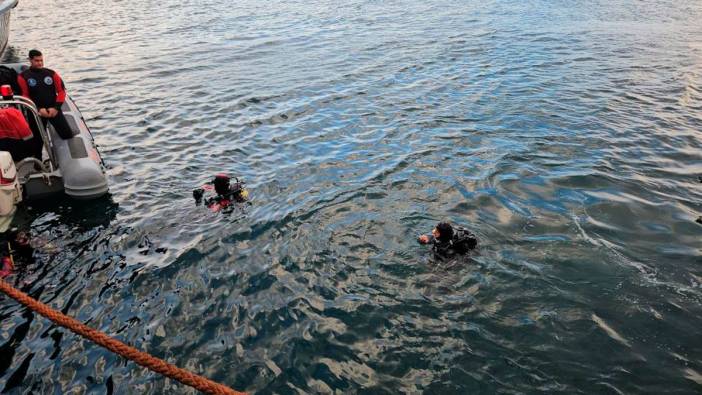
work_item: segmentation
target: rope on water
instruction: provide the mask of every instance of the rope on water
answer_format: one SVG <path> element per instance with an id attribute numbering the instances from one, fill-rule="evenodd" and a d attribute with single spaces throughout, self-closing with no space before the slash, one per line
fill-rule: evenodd
<path id="1" fill-rule="evenodd" d="M 77 334 L 123 357 L 133 361 L 142 366 L 194 388 L 202 392 L 210 394 L 241 395 L 245 393 L 235 391 L 228 387 L 168 363 L 145 352 L 140 351 L 117 340 L 99 331 L 89 327 L 74 319 L 61 313 L 21 292 L 5 281 L 0 278 L 0 290 L 31 310 L 47 318 L 56 324 L 66 328 Z"/>

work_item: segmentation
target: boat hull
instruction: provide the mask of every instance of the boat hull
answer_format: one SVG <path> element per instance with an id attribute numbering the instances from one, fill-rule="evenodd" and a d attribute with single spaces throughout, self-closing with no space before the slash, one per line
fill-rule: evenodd
<path id="1" fill-rule="evenodd" d="M 10 31 L 10 21 L 11 11 L 17 4 L 19 0 L 0 0 L 0 55 L 4 52 L 8 42 Z"/>

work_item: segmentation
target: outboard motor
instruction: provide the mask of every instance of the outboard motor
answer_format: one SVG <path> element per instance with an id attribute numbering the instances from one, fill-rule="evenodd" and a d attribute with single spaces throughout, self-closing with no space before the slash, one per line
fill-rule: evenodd
<path id="1" fill-rule="evenodd" d="M 22 200 L 21 188 L 17 178 L 17 173 L 13 159 L 10 153 L 5 151 L 0 151 L 0 216 L 3 217 L 13 214 L 17 204 Z"/>

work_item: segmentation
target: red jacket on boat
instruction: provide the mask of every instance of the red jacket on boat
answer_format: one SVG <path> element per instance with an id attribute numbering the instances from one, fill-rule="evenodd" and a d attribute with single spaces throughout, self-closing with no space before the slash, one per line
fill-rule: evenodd
<path id="1" fill-rule="evenodd" d="M 0 139 L 28 140 L 33 137 L 31 130 L 21 111 L 15 108 L 7 107 L 9 108 L 0 108 Z"/>

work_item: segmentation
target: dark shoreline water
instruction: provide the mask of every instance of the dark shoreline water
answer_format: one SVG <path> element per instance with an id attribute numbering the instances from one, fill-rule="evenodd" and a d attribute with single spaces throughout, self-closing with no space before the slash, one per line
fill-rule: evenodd
<path id="1" fill-rule="evenodd" d="M 66 201 L 29 207 L 16 220 L 34 235 L 36 253 L 10 280 L 42 301 L 139 348 L 235 388 L 256 393 L 699 393 L 702 386 L 702 226 L 693 221 L 702 213 L 702 51 L 702 6 L 694 2 L 475 2 L 228 3 L 64 1 L 59 5 L 23 0 L 13 16 L 8 59 L 19 59 L 33 46 L 45 50 L 47 66 L 58 70 L 84 113 L 110 169 L 111 197 L 89 204 Z M 189 390 L 126 362 L 1 298 L 0 307 L 0 391 L 11 393 L 185 393 Z M 469 227 L 482 240 L 478 251 L 464 259 L 438 263 L 414 238 L 444 218 Z M 244 177 L 250 189 L 253 205 L 222 214 L 195 207 L 190 192 L 219 170 Z"/>

